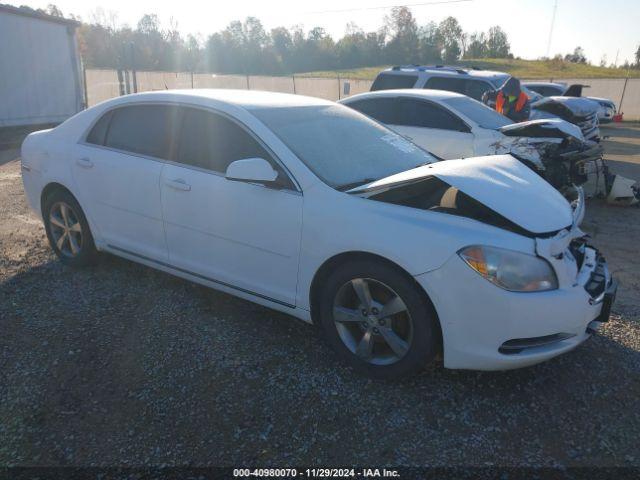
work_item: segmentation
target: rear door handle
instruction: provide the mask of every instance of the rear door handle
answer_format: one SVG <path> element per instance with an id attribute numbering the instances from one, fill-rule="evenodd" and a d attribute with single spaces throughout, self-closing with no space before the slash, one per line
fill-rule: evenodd
<path id="1" fill-rule="evenodd" d="M 164 183 L 168 186 L 174 189 L 184 191 L 189 191 L 191 190 L 191 186 L 184 181 L 186 180 L 180 179 L 176 179 L 172 180 L 168 180 Z"/>
<path id="2" fill-rule="evenodd" d="M 87 168 L 92 168 L 94 165 L 92 161 L 88 158 L 85 157 L 85 158 L 78 159 L 76 162 L 80 167 Z"/>

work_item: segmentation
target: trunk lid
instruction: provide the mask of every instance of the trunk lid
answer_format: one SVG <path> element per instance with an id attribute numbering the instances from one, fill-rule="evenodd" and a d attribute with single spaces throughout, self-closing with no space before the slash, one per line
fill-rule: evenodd
<path id="1" fill-rule="evenodd" d="M 534 234 L 547 234 L 570 228 L 574 223 L 571 206 L 560 193 L 535 172 L 510 155 L 496 155 L 455 160 L 448 160 L 427 165 L 396 174 L 348 191 L 350 193 L 371 196 L 380 192 L 393 190 L 422 181 L 430 177 L 435 177 L 467 195 L 523 229 Z"/>

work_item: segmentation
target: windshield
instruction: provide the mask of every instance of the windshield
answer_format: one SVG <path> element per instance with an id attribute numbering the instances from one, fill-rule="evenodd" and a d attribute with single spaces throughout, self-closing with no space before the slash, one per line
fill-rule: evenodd
<path id="1" fill-rule="evenodd" d="M 437 159 L 404 138 L 356 111 L 342 105 L 311 105 L 313 106 L 261 108 L 252 110 L 253 114 L 276 134 L 322 181 L 339 190 L 345 190 L 429 163 L 437 161 Z"/>
<path id="2" fill-rule="evenodd" d="M 481 127 L 496 130 L 506 125 L 512 124 L 513 121 L 492 109 L 482 103 L 467 97 L 457 97 L 443 100 L 443 102 L 455 110 L 464 115 Z"/>

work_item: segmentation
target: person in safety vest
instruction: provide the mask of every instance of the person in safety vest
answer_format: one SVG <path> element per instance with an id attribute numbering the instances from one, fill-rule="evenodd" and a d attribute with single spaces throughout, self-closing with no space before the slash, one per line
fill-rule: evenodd
<path id="1" fill-rule="evenodd" d="M 511 76 L 504 85 L 499 90 L 486 92 L 483 96 L 482 102 L 493 108 L 498 112 L 506 116 L 515 122 L 521 122 L 529 119 L 530 111 L 530 102 L 528 97 L 521 89 L 519 80 Z"/>

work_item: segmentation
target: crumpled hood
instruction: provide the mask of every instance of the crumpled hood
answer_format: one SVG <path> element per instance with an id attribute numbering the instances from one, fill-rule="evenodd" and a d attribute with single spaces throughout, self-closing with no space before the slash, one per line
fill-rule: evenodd
<path id="1" fill-rule="evenodd" d="M 510 155 L 488 156 L 442 161 L 402 172 L 348 191 L 353 194 L 395 189 L 428 177 L 436 177 L 476 200 L 525 230 L 537 234 L 555 232 L 570 227 L 573 223 L 572 208 L 564 197 L 538 174 Z"/>
<path id="2" fill-rule="evenodd" d="M 499 128 L 500 132 L 508 136 L 538 137 L 547 137 L 556 136 L 560 138 L 572 137 L 580 141 L 584 141 L 584 137 L 579 127 L 562 119 L 536 119 L 507 125 Z"/>

